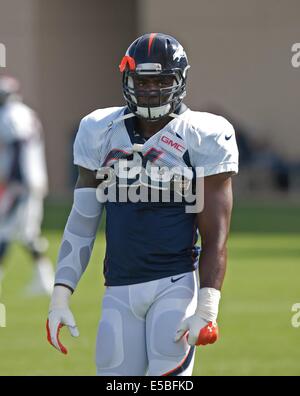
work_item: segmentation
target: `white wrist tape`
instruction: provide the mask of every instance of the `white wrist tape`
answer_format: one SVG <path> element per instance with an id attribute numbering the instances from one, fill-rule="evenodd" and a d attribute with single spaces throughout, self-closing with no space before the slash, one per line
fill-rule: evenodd
<path id="1" fill-rule="evenodd" d="M 87 266 L 90 258 L 103 210 L 103 204 L 98 201 L 96 197 L 96 188 L 83 188 L 74 190 L 74 203 L 66 225 L 60 250 L 58 260 L 55 280 L 55 284 L 61 284 L 69 286 L 74 291 Z"/>
<path id="2" fill-rule="evenodd" d="M 63 309 L 68 308 L 69 304 L 69 300 L 71 295 L 71 290 L 63 286 L 55 286 L 52 295 L 50 306 L 50 311 L 53 309 Z"/>
<path id="3" fill-rule="evenodd" d="M 219 290 L 212 288 L 200 288 L 198 296 L 198 303 L 197 308 L 195 314 L 199 315 L 204 319 L 208 321 L 216 322 L 218 314 L 219 303 L 221 296 L 221 294 Z"/>

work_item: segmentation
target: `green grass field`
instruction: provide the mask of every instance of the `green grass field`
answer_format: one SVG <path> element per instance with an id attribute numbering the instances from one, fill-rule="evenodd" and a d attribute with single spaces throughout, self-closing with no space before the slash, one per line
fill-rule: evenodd
<path id="1" fill-rule="evenodd" d="M 292 305 L 300 301 L 300 207 L 268 206 L 246 206 L 235 208 L 229 245 L 229 255 L 228 270 L 223 290 L 219 320 L 221 338 L 216 344 L 198 349 L 195 362 L 194 375 L 300 375 L 300 328 L 291 327 Z M 47 344 L 45 333 L 45 323 L 49 300 L 45 298 L 28 299 L 23 296 L 24 285 L 30 280 L 32 268 L 28 257 L 19 246 L 13 246 L 6 260 L 6 275 L 2 289 L 0 301 L 6 305 L 7 313 L 7 328 L 0 328 L 0 375 L 95 375 L 94 352 L 97 327 L 101 312 L 101 297 L 103 292 L 102 263 L 104 252 L 104 234 L 100 231 L 89 267 L 72 299 L 72 306 L 81 334 L 79 339 L 73 339 L 64 328 L 62 332 L 62 339 L 69 349 L 69 356 L 62 356 Z M 44 234 L 49 240 L 50 244 L 49 257 L 55 261 L 68 208 L 50 206 L 46 214 Z"/>

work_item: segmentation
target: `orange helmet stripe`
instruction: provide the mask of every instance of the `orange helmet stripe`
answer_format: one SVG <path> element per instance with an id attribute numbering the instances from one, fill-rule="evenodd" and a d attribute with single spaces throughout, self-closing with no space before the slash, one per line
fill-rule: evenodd
<path id="1" fill-rule="evenodd" d="M 151 33 L 150 35 L 148 47 L 148 56 L 150 55 L 152 44 L 153 46 L 153 40 L 154 42 L 155 36 L 158 34 L 156 33 Z"/>

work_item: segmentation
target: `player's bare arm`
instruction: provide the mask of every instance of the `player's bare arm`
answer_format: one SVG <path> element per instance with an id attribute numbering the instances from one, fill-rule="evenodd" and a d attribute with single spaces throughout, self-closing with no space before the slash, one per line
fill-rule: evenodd
<path id="1" fill-rule="evenodd" d="M 220 291 L 224 280 L 226 268 L 227 252 L 226 245 L 229 231 L 232 207 L 232 186 L 230 173 L 223 173 L 216 175 L 205 177 L 204 182 L 204 208 L 202 212 L 197 215 L 197 221 L 198 227 L 201 237 L 201 244 L 202 248 L 199 263 L 200 288 L 214 288 Z"/>
<path id="2" fill-rule="evenodd" d="M 86 188 L 96 188 L 99 184 L 99 180 L 96 179 L 96 171 L 92 171 L 83 167 L 79 166 L 78 167 L 78 178 L 76 184 L 75 189 Z"/>
<path id="3" fill-rule="evenodd" d="M 232 196 L 231 173 L 222 173 L 204 178 L 204 208 L 202 212 L 197 214 L 197 224 L 200 232 L 202 244 L 202 249 L 199 262 L 200 288 L 198 295 L 198 302 L 195 314 L 182 322 L 175 336 L 175 340 L 179 340 L 188 332 L 187 340 L 190 345 L 205 345 L 214 343 L 218 338 L 219 333 L 217 323 L 218 308 L 221 295 L 220 291 L 222 286 L 225 274 L 227 256 L 226 245 L 230 224 L 232 205 Z"/>

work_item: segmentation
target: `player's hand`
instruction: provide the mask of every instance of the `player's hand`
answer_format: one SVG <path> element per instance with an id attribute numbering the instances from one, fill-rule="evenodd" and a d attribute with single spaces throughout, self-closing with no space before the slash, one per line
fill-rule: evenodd
<path id="1" fill-rule="evenodd" d="M 46 326 L 47 330 L 47 338 L 50 344 L 58 350 L 64 354 L 68 353 L 67 349 L 61 342 L 59 337 L 61 328 L 64 326 L 67 326 L 72 336 L 77 337 L 79 336 L 79 332 L 73 315 L 69 307 L 69 303 L 68 301 L 71 294 L 71 291 L 65 287 L 61 286 L 55 286 L 52 297 Z"/>
<path id="2" fill-rule="evenodd" d="M 187 342 L 191 345 L 203 345 L 212 344 L 217 341 L 219 334 L 217 319 L 219 302 L 221 295 L 220 291 L 213 288 L 204 287 L 198 291 L 198 302 L 195 314 L 182 321 L 176 332 L 174 341 L 177 342 L 187 333 Z"/>
<path id="3" fill-rule="evenodd" d="M 202 345 L 213 344 L 218 338 L 219 332 L 217 323 L 209 322 L 200 317 L 196 313 L 194 315 L 185 319 L 180 325 L 176 333 L 175 338 L 175 342 L 177 342 L 187 333 L 187 341 L 189 345 L 195 345 L 197 346 Z"/>

